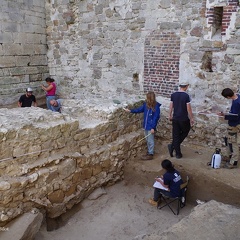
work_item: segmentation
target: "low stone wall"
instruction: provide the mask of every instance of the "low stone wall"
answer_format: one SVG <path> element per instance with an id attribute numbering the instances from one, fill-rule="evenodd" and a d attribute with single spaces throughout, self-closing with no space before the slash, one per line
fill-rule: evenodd
<path id="1" fill-rule="evenodd" d="M 131 116 L 117 109 L 113 109 L 109 112 L 102 111 L 102 119 L 95 110 L 88 117 L 88 114 L 83 115 L 75 113 L 74 117 L 67 113 L 70 107 L 68 103 L 68 108 L 63 109 L 63 114 L 56 113 L 40 108 L 28 108 L 0 109 L 1 126 L 0 131 L 1 143 L 0 148 L 1 152 L 0 167 L 0 212 L 1 210 L 0 220 L 2 225 L 19 215 L 35 207 L 44 209 L 47 213 L 48 217 L 54 218 L 60 215 L 75 204 L 80 202 L 94 190 L 100 186 L 111 184 L 123 178 L 123 172 L 124 162 L 136 156 L 137 152 L 142 149 L 143 141 L 137 142 L 143 135 L 140 129 L 141 123 L 141 115 L 134 117 L 134 120 L 130 122 Z M 88 121 L 82 124 L 83 119 L 81 117 Z"/>

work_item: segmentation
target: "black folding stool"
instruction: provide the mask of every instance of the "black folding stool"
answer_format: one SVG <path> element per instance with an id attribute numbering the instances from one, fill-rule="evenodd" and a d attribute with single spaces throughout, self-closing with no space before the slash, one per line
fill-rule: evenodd
<path id="1" fill-rule="evenodd" d="M 161 209 L 167 206 L 170 208 L 174 215 L 178 215 L 181 208 L 183 208 L 186 204 L 186 194 L 189 181 L 189 177 L 187 176 L 186 180 L 187 181 L 180 185 L 181 192 L 180 196 L 175 198 L 171 198 L 162 194 L 162 195 L 158 202 L 157 207 L 159 209 Z M 175 202 L 177 202 L 177 209 L 175 210 L 173 210 L 173 205 L 170 205 Z M 161 200 L 163 200 L 164 205 L 163 206 L 159 206 L 161 205 Z"/>

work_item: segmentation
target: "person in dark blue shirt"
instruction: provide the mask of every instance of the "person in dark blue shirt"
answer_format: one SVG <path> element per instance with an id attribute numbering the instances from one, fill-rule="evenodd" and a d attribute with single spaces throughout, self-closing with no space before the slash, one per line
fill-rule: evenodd
<path id="1" fill-rule="evenodd" d="M 143 118 L 143 125 L 146 141 L 147 141 L 148 153 L 142 156 L 143 161 L 144 160 L 151 160 L 153 159 L 154 151 L 154 137 L 156 130 L 157 125 L 160 118 L 160 108 L 161 104 L 156 101 L 155 93 L 151 91 L 146 94 L 146 101 L 143 105 L 138 108 L 129 110 L 130 109 L 124 108 L 125 111 L 133 113 L 144 113 Z"/>
<path id="2" fill-rule="evenodd" d="M 168 197 L 172 198 L 179 197 L 181 194 L 181 185 L 183 182 L 183 181 L 180 174 L 174 167 L 171 161 L 167 159 L 164 159 L 161 164 L 162 168 L 166 171 L 162 177 L 162 178 L 157 177 L 155 180 L 159 182 L 163 187 L 167 189 L 168 190 L 164 190 L 159 188 L 154 188 L 154 197 L 149 199 L 149 203 L 154 206 L 157 206 L 157 202 L 162 199 L 161 198 L 162 194 Z"/>
<path id="3" fill-rule="evenodd" d="M 188 94 L 186 92 L 188 88 L 189 84 L 186 82 L 184 82 L 179 84 L 180 90 L 176 92 L 175 92 L 171 95 L 171 99 L 169 113 L 169 120 L 172 121 L 172 143 L 168 144 L 168 148 L 170 156 L 173 157 L 173 151 L 175 150 L 176 154 L 176 158 L 182 158 L 182 154 L 180 145 L 184 140 L 187 136 L 193 124 L 194 123 L 192 110 L 190 102 L 190 98 Z"/>
<path id="4" fill-rule="evenodd" d="M 240 98 L 239 94 L 234 93 L 232 89 L 228 88 L 226 88 L 222 90 L 222 95 L 224 98 L 232 100 L 231 108 L 229 112 L 230 113 L 224 114 L 226 113 L 221 113 L 218 115 L 223 116 L 224 116 L 225 120 L 228 120 L 228 149 L 229 159 L 224 166 L 226 168 L 231 169 L 237 167 L 238 161 L 240 157 Z"/>

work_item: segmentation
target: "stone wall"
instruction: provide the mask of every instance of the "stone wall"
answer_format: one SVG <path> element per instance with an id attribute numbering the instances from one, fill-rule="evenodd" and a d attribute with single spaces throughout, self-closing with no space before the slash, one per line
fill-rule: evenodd
<path id="1" fill-rule="evenodd" d="M 239 28 L 240 18 L 238 1 L 232 0 L 199 1 L 195 0 L 185 1 L 167 1 L 163 0 L 151 1 L 141 1 L 131 0 L 125 1 L 109 0 L 95 1 L 86 0 L 82 1 L 53 1 L 46 5 L 48 10 L 47 16 L 49 55 L 49 63 L 51 74 L 60 81 L 61 94 L 71 98 L 89 100 L 99 98 L 116 98 L 123 102 L 130 98 L 134 95 L 144 97 L 143 91 L 154 90 L 161 101 L 163 109 L 167 110 L 169 105 L 169 95 L 176 90 L 180 81 L 190 81 L 189 93 L 192 99 L 192 103 L 195 120 L 195 127 L 200 134 L 201 143 L 207 135 L 205 144 L 214 145 L 222 139 L 224 125 L 219 124 L 219 119 L 210 114 L 220 111 L 228 110 L 230 102 L 225 100 L 221 95 L 222 88 L 230 87 L 237 92 L 239 88 Z M 216 27 L 213 23 L 217 15 L 222 21 L 221 31 L 214 32 Z M 208 135 L 220 131 L 221 133 L 216 140 L 216 135 Z M 167 115 L 162 111 L 163 118 Z M 211 113 L 206 116 L 201 113 Z M 212 9 L 218 10 L 215 14 Z M 193 136 L 194 141 L 198 140 Z"/>
<path id="2" fill-rule="evenodd" d="M 46 38 L 45 5 L 44 1 L 20 1 L 16 0 L 10 1 L 6 0 L 2 0 L 0 8 L 0 25 L 1 23 L 0 33 L 0 106 L 10 104 L 17 101 L 21 94 L 25 93 L 26 87 L 32 87 L 35 95 L 42 96 L 43 92 L 40 87 L 42 80 L 49 74 L 48 67 Z"/>
<path id="3" fill-rule="evenodd" d="M 198 113 L 199 109 L 219 105 L 224 106 L 224 102 L 220 94 L 222 88 L 230 86 L 237 90 L 239 85 L 237 75 L 239 67 L 238 58 L 238 34 L 239 10 L 238 1 L 233 0 L 217 1 L 167 1 L 163 0 L 151 1 L 137 1 L 133 0 L 123 1 L 111 0 L 93 1 L 85 0 L 83 1 L 53 1 L 47 5 L 49 17 L 47 23 L 48 27 L 49 61 L 51 73 L 61 82 L 62 93 L 75 98 L 90 98 L 100 94 L 104 99 L 106 94 L 127 98 L 129 94 L 140 94 L 144 91 L 153 90 L 160 96 L 168 97 L 176 89 L 179 81 L 188 81 L 192 84 L 189 90 L 195 106 L 194 110 Z M 214 28 L 213 23 L 214 15 L 210 10 L 219 7 L 223 8 L 222 17 L 222 27 L 224 34 L 214 34 Z M 175 35 L 172 40 L 175 44 L 169 44 L 171 40 L 163 39 L 164 34 Z M 157 33 L 158 42 L 151 41 L 152 49 L 147 48 L 149 41 Z M 176 48 L 176 54 L 169 58 L 169 53 Z"/>
<path id="4" fill-rule="evenodd" d="M 85 111 L 89 106 L 82 107 L 82 111 L 77 112 L 73 111 L 80 108 L 77 102 L 72 106 L 70 101 L 66 100 L 67 105 L 63 107 L 63 113 L 61 114 L 38 108 L 30 108 L 0 109 L 1 126 L 0 130 L 1 148 L 0 171 L 0 226 L 19 215 L 36 207 L 46 212 L 48 217 L 54 218 L 60 215 L 75 204 L 80 202 L 95 189 L 101 186 L 113 183 L 123 178 L 123 169 L 125 162 L 133 158 L 145 145 L 145 141 L 137 142 L 143 136 L 143 132 L 139 131 L 142 116 L 128 114 L 112 105 L 98 113 L 93 110 Z M 86 115 L 82 116 L 84 111 Z"/>
<path id="5" fill-rule="evenodd" d="M 195 121 L 200 127 L 203 117 L 198 113 L 225 110 L 229 105 L 220 95 L 222 88 L 231 86 L 236 92 L 239 88 L 239 28 L 240 20 L 238 1 L 234 0 L 213 0 L 168 1 L 164 0 L 150 1 L 125 0 L 127 1 L 110 0 L 93 1 L 87 0 L 53 0 L 42 3 L 19 3 L 3 1 L 1 9 L 4 13 L 1 18 L 4 23 L 1 30 L 4 34 L 2 35 L 3 43 L 1 47 L 3 67 L 0 69 L 2 89 L 1 97 L 3 104 L 15 101 L 19 98 L 20 92 L 24 92 L 26 86 L 31 85 L 39 96 L 43 94 L 39 87 L 41 81 L 47 73 L 47 61 L 49 66 L 51 76 L 55 78 L 58 84 L 58 93 L 64 98 L 84 100 L 90 102 L 94 99 L 118 99 L 123 102 L 132 96 L 144 97 L 143 93 L 149 90 L 154 90 L 158 97 L 164 97 L 162 108 L 167 109 L 170 94 L 177 89 L 178 82 L 188 80 L 191 84 L 189 90 L 192 99 Z M 215 20 L 217 16 L 219 25 L 222 17 L 221 33 L 216 32 Z M 211 130 L 217 128 L 218 120 L 214 120 L 209 126 Z M 14 15 L 17 9 L 21 10 Z"/>

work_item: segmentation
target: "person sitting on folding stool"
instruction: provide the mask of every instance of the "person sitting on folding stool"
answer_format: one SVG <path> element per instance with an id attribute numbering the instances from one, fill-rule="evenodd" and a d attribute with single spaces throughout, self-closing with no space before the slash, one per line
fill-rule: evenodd
<path id="1" fill-rule="evenodd" d="M 161 164 L 162 168 L 166 171 L 162 178 L 157 177 L 155 180 L 160 183 L 161 186 L 162 184 L 162 188 L 154 188 L 154 197 L 149 199 L 149 203 L 154 206 L 157 206 L 159 201 L 161 200 L 162 194 L 167 197 L 174 198 L 179 197 L 181 193 L 181 191 L 180 187 L 183 182 L 183 181 L 180 174 L 174 167 L 171 161 L 167 159 L 164 159 Z M 166 189 L 168 190 L 163 190 Z"/>

